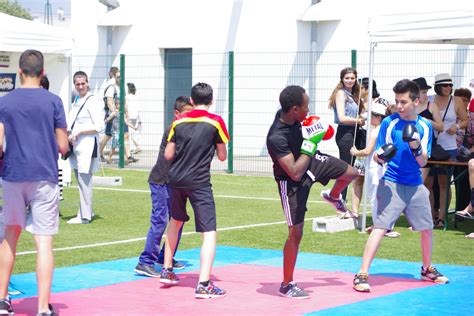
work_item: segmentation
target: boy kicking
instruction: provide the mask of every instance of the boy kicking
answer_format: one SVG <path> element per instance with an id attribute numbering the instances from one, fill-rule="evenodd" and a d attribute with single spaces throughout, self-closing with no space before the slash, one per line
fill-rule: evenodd
<path id="1" fill-rule="evenodd" d="M 326 186 L 331 179 L 336 179 L 333 188 L 325 192 L 322 197 L 342 213 L 349 212 L 342 199 L 340 194 L 358 174 L 357 170 L 341 160 L 317 151 L 318 144 L 324 137 L 327 130 L 325 126 L 316 120 L 312 121 L 310 116 L 307 121 L 309 97 L 301 86 L 287 86 L 280 94 L 280 100 L 281 109 L 277 112 L 273 123 L 267 135 L 267 148 L 273 162 L 273 170 L 275 179 L 278 185 L 282 206 L 288 227 L 288 236 L 283 249 L 283 281 L 279 289 L 279 295 L 294 299 L 308 299 L 310 295 L 296 284 L 293 279 L 293 275 L 303 231 L 305 213 L 307 209 L 306 204 L 312 184 L 317 181 Z M 303 121 L 303 125 L 299 122 Z"/>
<path id="2" fill-rule="evenodd" d="M 374 221 L 373 229 L 366 244 L 360 269 L 354 278 L 353 287 L 356 291 L 367 292 L 371 290 L 368 280 L 368 272 L 370 265 L 387 230 L 391 229 L 403 211 L 413 229 L 421 232 L 421 241 L 422 259 L 421 276 L 423 280 L 439 283 L 448 283 L 448 279 L 431 265 L 432 243 L 432 233 L 433 225 L 429 200 L 429 192 L 423 185 L 420 168 L 426 165 L 431 149 L 432 126 L 429 122 L 416 114 L 416 107 L 419 103 L 420 90 L 418 85 L 412 81 L 405 79 L 396 83 L 393 89 L 398 112 L 386 118 L 382 122 L 376 144 L 376 152 L 373 159 L 380 164 L 384 164 L 383 155 L 383 145 L 392 143 L 397 149 L 395 155 L 387 163 L 387 169 L 378 186 L 376 196 L 377 200 L 376 207 L 377 216 Z"/>

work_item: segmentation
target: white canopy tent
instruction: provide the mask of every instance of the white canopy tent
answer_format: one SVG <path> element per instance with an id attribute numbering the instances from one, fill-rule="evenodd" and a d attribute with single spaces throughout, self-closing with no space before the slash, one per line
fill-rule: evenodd
<path id="1" fill-rule="evenodd" d="M 474 45 L 474 7 L 471 1 L 461 0 L 452 1 L 448 3 L 444 1 L 431 1 L 427 3 L 423 1 L 415 2 L 407 0 L 401 0 L 397 2 L 397 8 L 404 8 L 406 12 L 390 13 L 377 13 L 369 18 L 369 33 L 370 49 L 369 72 L 369 104 L 368 109 L 370 114 L 372 107 L 372 88 L 375 48 L 380 43 L 413 43 L 446 44 Z M 367 202 L 365 194 L 366 188 L 364 190 L 364 206 L 362 224 L 362 228 L 365 228 L 366 222 L 366 210 Z M 370 115 L 368 115 L 368 120 L 367 124 L 368 128 L 367 135 L 370 136 Z M 368 161 L 366 161 L 366 170 L 368 170 Z M 391 12 L 387 7 L 384 12 Z"/>
<path id="2" fill-rule="evenodd" d="M 51 91 L 61 96 L 66 105 L 69 97 L 70 89 L 69 83 L 70 71 L 70 57 L 73 46 L 72 34 L 66 29 L 52 26 L 15 17 L 0 12 L 0 22 L 2 26 L 2 32 L 0 32 L 0 52 L 4 55 L 10 56 L 9 64 L 2 65 L 2 72 L 16 73 L 18 70 L 18 61 L 20 53 L 28 49 L 36 49 L 42 52 L 45 58 L 45 69 L 51 84 Z"/>
<path id="3" fill-rule="evenodd" d="M 68 29 L 56 27 L 15 17 L 0 12 L 0 23 L 2 27 L 0 34 L 0 55 L 3 57 L 0 65 L 0 77 L 3 73 L 6 76 L 17 74 L 19 66 L 19 58 L 22 52 L 28 49 L 35 49 L 43 52 L 45 69 L 50 83 L 50 91 L 60 96 L 63 101 L 66 113 L 68 112 L 68 108 L 72 86 L 71 83 L 71 70 L 70 60 L 73 47 L 73 39 L 71 34 Z M 69 164 L 60 160 L 60 168 L 64 170 L 63 175 L 64 182 L 70 182 L 70 176 L 71 174 Z M 20 84 L 18 76 L 16 76 L 15 87 L 19 87 Z M 6 93 L 7 92 L 0 92 L 0 96 Z"/>

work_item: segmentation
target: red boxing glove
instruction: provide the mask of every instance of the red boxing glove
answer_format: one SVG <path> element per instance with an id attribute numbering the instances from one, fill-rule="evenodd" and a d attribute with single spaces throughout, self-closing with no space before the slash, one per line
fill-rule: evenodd
<path id="1" fill-rule="evenodd" d="M 328 140 L 332 138 L 334 134 L 334 128 L 329 124 L 327 124 L 319 119 L 321 118 L 313 114 L 313 116 L 309 116 L 304 119 L 302 123 L 303 126 L 307 126 L 316 125 L 321 127 L 325 132 L 324 136 L 323 136 L 322 140 Z"/>

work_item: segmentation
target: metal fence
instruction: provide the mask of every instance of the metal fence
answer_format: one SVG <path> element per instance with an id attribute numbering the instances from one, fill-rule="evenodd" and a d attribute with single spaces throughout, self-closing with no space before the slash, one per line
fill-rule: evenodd
<path id="1" fill-rule="evenodd" d="M 368 76 L 369 51 L 322 51 L 320 52 L 238 53 L 231 52 L 210 54 L 192 54 L 191 78 L 173 77 L 172 82 L 187 80 L 193 84 L 197 82 L 206 82 L 213 86 L 215 102 L 210 111 L 223 117 L 231 134 L 232 141 L 229 145 L 229 159 L 225 162 L 213 161 L 212 171 L 229 172 L 240 174 L 272 174 L 272 165 L 266 149 L 266 135 L 279 105 L 278 99 L 280 91 L 287 85 L 294 84 L 304 86 L 310 97 L 310 110 L 329 122 L 333 122 L 333 113 L 328 108 L 328 99 L 333 89 L 339 81 L 339 74 L 341 69 L 352 65 L 356 66 L 360 77 Z M 137 88 L 136 99 L 143 127 L 141 133 L 131 132 L 132 136 L 141 144 L 142 152 L 136 155 L 139 161 L 124 167 L 129 168 L 151 169 L 157 158 L 158 150 L 166 123 L 166 103 L 183 93 L 181 89 L 176 89 L 176 95 L 172 95 L 174 91 L 167 76 L 169 69 L 178 69 L 182 66 L 180 62 L 179 54 L 167 60 L 173 60 L 175 64 L 164 63 L 167 56 L 165 50 L 155 55 L 122 55 L 124 83 L 133 82 Z M 393 93 L 391 89 L 396 81 L 405 78 L 425 77 L 431 83 L 435 74 L 443 72 L 450 73 L 454 80 L 455 88 L 468 87 L 470 79 L 474 76 L 474 50 L 464 46 L 453 49 L 428 48 L 419 50 L 377 50 L 375 56 L 374 75 L 380 94 L 387 99 L 393 99 Z M 120 66 L 120 56 L 72 56 L 72 71 L 85 70 L 90 76 L 90 87 L 101 99 L 110 66 Z M 338 156 L 338 149 L 333 139 L 320 145 L 322 151 Z"/>

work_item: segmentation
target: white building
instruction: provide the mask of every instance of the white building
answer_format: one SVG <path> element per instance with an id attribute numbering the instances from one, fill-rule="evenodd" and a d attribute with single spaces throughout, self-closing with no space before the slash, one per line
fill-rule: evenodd
<path id="1" fill-rule="evenodd" d="M 279 91 L 288 84 L 300 84 L 308 90 L 312 103 L 312 110 L 332 123 L 333 114 L 327 107 L 327 101 L 332 90 L 338 82 L 340 69 L 351 65 L 351 50 L 357 50 L 357 66 L 359 77 L 368 76 L 369 51 L 368 26 L 370 16 L 387 12 L 426 10 L 443 2 L 439 0 L 398 1 L 352 0 L 324 0 L 320 2 L 308 0 L 175 0 L 171 1 L 119 0 L 120 7 L 110 11 L 104 4 L 108 0 L 72 0 L 71 26 L 75 41 L 73 64 L 73 70 L 82 69 L 90 74 L 92 87 L 99 91 L 107 77 L 108 68 L 112 65 L 119 66 L 119 54 L 126 55 L 125 82 L 135 82 L 142 113 L 145 113 L 144 133 L 153 137 L 144 138 L 145 148 L 155 149 L 158 138 L 171 118 L 170 108 L 178 94 L 188 94 L 191 85 L 201 80 L 210 83 L 215 89 L 216 104 L 212 110 L 228 119 L 229 87 L 229 52 L 234 51 L 234 116 L 234 155 L 241 157 L 257 157 L 266 155 L 265 136 L 277 108 Z M 378 47 L 374 75 L 381 93 L 386 98 L 392 98 L 391 86 L 399 79 L 423 76 L 432 83 L 436 73 L 451 72 L 456 87 L 467 86 L 474 74 L 473 51 L 467 46 L 455 45 L 383 44 Z M 321 145 L 323 149 L 337 155 L 337 148 L 332 140 Z M 458 0 L 450 3 L 446 8 L 462 5 L 473 12 L 469 1 Z"/>

